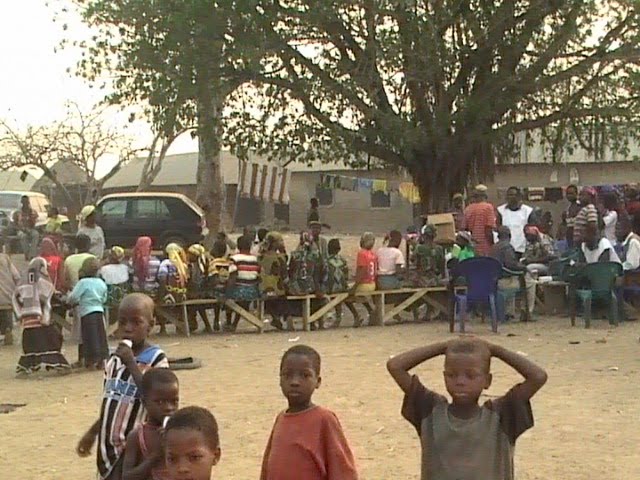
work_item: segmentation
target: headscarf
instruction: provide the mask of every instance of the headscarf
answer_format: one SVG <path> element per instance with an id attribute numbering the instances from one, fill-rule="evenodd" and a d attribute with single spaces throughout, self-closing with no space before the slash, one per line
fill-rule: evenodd
<path id="1" fill-rule="evenodd" d="M 434 224 L 427 224 L 422 227 L 421 232 L 423 236 L 427 236 L 433 238 L 437 237 L 437 230 Z"/>
<path id="2" fill-rule="evenodd" d="M 283 235 L 278 232 L 273 231 L 268 233 L 265 239 L 265 250 L 268 251 L 274 250 L 277 245 L 283 242 Z"/>
<path id="3" fill-rule="evenodd" d="M 595 200 L 597 199 L 597 190 L 593 187 L 583 187 L 581 193 L 587 194 L 591 196 L 595 204 Z"/>
<path id="4" fill-rule="evenodd" d="M 188 248 L 188 252 L 195 257 L 200 257 L 200 256 L 205 254 L 206 250 L 204 246 L 200 244 L 193 244 Z"/>
<path id="5" fill-rule="evenodd" d="M 539 228 L 535 225 L 527 225 L 524 227 L 524 231 L 525 235 L 534 235 L 539 238 L 540 236 L 540 232 Z"/>
<path id="6" fill-rule="evenodd" d="M 36 257 L 29 262 L 27 272 L 21 283 L 14 292 L 13 301 L 14 312 L 17 318 L 21 319 L 29 317 L 38 316 L 42 325 L 50 325 L 50 302 L 55 289 L 48 276 L 48 270 L 47 261 L 41 257 Z"/>
<path id="7" fill-rule="evenodd" d="M 48 237 L 44 237 L 40 245 L 39 254 L 42 257 L 56 257 L 60 256 L 58 248 L 54 241 Z"/>
<path id="8" fill-rule="evenodd" d="M 119 246 L 113 246 L 110 250 L 110 254 L 112 258 L 121 263 L 125 256 L 125 249 Z"/>
<path id="9" fill-rule="evenodd" d="M 171 243 L 166 246 L 165 251 L 170 261 L 172 262 L 176 269 L 181 282 L 186 283 L 189 277 L 185 250 L 179 245 L 175 243 Z"/>
<path id="10" fill-rule="evenodd" d="M 375 235 L 371 232 L 365 232 L 361 237 L 360 243 L 360 247 L 364 249 L 369 250 L 373 249 L 373 248 L 375 244 Z"/>
<path id="11" fill-rule="evenodd" d="M 94 213 L 96 208 L 94 205 L 88 205 L 84 207 L 83 207 L 80 213 L 80 217 L 83 224 L 84 223 L 88 217 Z"/>
<path id="12" fill-rule="evenodd" d="M 147 278 L 149 262 L 151 257 L 152 241 L 150 237 L 144 236 L 138 238 L 134 247 L 132 257 L 132 263 L 134 272 L 139 282 L 144 282 Z"/>
<path id="13" fill-rule="evenodd" d="M 28 267 L 28 272 L 36 274 L 36 282 L 39 278 L 44 277 L 48 279 L 48 263 L 44 258 L 40 257 L 35 257 L 29 262 Z"/>

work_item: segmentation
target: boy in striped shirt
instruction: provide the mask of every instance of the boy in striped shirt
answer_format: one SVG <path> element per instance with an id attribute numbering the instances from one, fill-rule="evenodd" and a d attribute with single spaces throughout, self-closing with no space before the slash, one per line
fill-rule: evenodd
<path id="1" fill-rule="evenodd" d="M 97 463 L 99 478 L 103 480 L 119 480 L 121 476 L 123 455 L 127 435 L 136 427 L 144 421 L 146 415 L 139 388 L 144 372 L 152 368 L 169 368 L 167 356 L 158 346 L 152 345 L 148 342 L 148 336 L 154 325 L 154 304 L 150 297 L 137 292 L 124 297 L 119 308 L 119 330 L 123 340 L 129 340 L 133 346 L 129 347 L 126 343 L 120 343 L 115 353 L 110 356 L 105 368 L 104 391 L 99 418 L 81 439 L 77 447 L 77 453 L 84 457 L 89 455 L 96 437 L 98 437 Z"/>
<path id="2" fill-rule="evenodd" d="M 237 242 L 239 253 L 235 254 L 230 257 L 231 263 L 229 270 L 229 277 L 227 291 L 227 298 L 237 301 L 239 305 L 246 309 L 250 306 L 251 302 L 260 298 L 259 284 L 260 266 L 257 256 L 251 253 L 251 249 L 253 242 L 253 238 L 244 234 Z M 232 327 L 233 331 L 237 327 L 240 318 L 237 312 Z"/>

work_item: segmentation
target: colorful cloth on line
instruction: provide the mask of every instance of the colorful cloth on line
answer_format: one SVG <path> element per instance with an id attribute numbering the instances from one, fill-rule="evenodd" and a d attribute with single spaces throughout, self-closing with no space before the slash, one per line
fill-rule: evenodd
<path id="1" fill-rule="evenodd" d="M 371 179 L 363 178 L 359 178 L 358 181 L 358 189 L 361 190 L 361 189 L 366 190 L 371 190 L 373 187 L 373 180 Z"/>
<path id="2" fill-rule="evenodd" d="M 373 180 L 372 187 L 372 191 L 374 192 L 378 192 L 378 191 L 386 193 L 388 190 L 387 180 Z"/>
<path id="3" fill-rule="evenodd" d="M 412 182 L 402 182 L 399 186 L 399 193 L 401 197 L 405 199 L 414 204 L 420 203 L 421 201 L 419 190 Z"/>

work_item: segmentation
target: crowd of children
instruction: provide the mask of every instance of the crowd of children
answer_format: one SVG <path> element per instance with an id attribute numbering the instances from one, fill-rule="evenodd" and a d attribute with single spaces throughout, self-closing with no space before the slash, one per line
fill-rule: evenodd
<path id="1" fill-rule="evenodd" d="M 416 429 L 422 445 L 422 479 L 479 479 L 510 480 L 514 478 L 513 454 L 517 438 L 534 425 L 530 399 L 546 382 L 546 372 L 519 354 L 476 338 L 466 337 L 415 349 L 391 358 L 387 365 L 389 372 L 405 395 L 401 413 Z M 81 457 L 89 456 L 97 438 L 97 467 L 99 478 L 105 480 L 210 480 L 213 468 L 222 456 L 217 422 L 209 411 L 200 407 L 178 408 L 181 401 L 178 377 L 168 369 L 167 356 L 159 347 L 150 343 L 148 336 L 154 324 L 154 301 L 144 294 L 134 293 L 124 297 L 118 310 L 120 343 L 106 364 L 103 394 L 99 417 L 79 441 L 76 450 Z M 314 349 L 303 344 L 288 349 L 281 358 L 279 370 L 280 387 L 287 402 L 287 408 L 277 415 L 264 452 L 260 480 L 356 480 L 358 476 L 356 461 L 338 418 L 330 409 L 313 404 L 312 395 L 321 385 L 321 355 Z M 506 394 L 478 405 L 479 397 L 491 384 L 490 362 L 492 357 L 502 360 L 523 376 L 524 381 L 510 389 Z M 452 401 L 430 389 L 408 372 L 421 363 L 444 354 L 444 383 Z"/>

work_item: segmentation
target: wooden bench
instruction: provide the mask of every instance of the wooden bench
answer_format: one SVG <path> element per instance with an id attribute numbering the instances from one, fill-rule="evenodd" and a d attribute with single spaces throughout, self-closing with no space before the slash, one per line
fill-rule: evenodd
<path id="1" fill-rule="evenodd" d="M 303 330 L 308 331 L 312 323 L 317 321 L 336 307 L 346 302 L 360 302 L 371 297 L 375 307 L 372 325 L 383 326 L 390 321 L 397 315 L 422 300 L 433 308 L 439 313 L 448 314 L 448 307 L 434 296 L 443 294 L 448 295 L 448 286 L 436 286 L 434 287 L 411 287 L 389 290 L 379 290 L 350 296 L 348 292 L 331 294 L 326 294 L 323 298 L 330 300 L 312 315 L 311 310 L 311 300 L 318 298 L 314 295 L 291 295 L 286 297 L 287 300 L 303 301 Z M 398 295 L 409 296 L 393 306 L 390 310 L 386 311 L 389 297 Z"/>
<path id="2" fill-rule="evenodd" d="M 229 299 L 211 299 L 192 299 L 174 304 L 156 304 L 156 315 L 160 316 L 174 324 L 179 331 L 188 337 L 190 336 L 190 331 L 188 319 L 188 307 L 193 306 L 201 306 L 212 307 L 215 305 L 223 305 L 239 315 L 243 319 L 249 322 L 257 329 L 259 333 L 263 333 L 263 311 L 262 300 L 258 300 L 258 316 L 239 305 L 236 301 Z M 181 318 L 175 315 L 171 310 L 179 309 Z"/>

